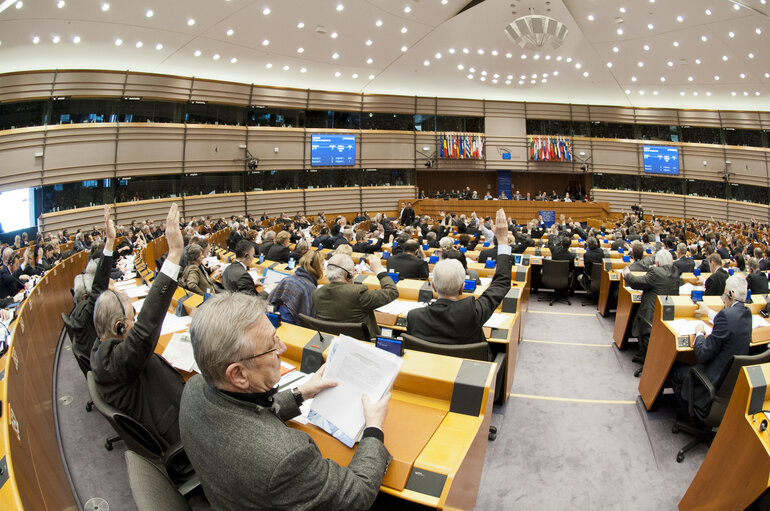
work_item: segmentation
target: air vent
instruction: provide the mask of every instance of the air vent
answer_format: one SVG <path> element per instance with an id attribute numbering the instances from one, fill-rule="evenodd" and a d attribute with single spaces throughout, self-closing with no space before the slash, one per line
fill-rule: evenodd
<path id="1" fill-rule="evenodd" d="M 319 26 L 321 25 L 315 27 L 315 32 L 321 34 L 325 34 L 327 33 L 327 29 L 323 26 Z"/>

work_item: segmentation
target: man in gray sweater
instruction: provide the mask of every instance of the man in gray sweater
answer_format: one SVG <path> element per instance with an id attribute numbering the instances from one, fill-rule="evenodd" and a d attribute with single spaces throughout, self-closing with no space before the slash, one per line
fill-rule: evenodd
<path id="1" fill-rule="evenodd" d="M 374 501 L 391 458 L 384 444 L 382 428 L 388 409 L 389 395 L 374 404 L 363 398 L 363 412 L 366 424 L 360 443 L 348 467 L 343 467 L 331 460 L 323 458 L 312 438 L 304 432 L 286 426 L 284 422 L 298 415 L 303 401 L 336 384 L 322 379 L 324 366 L 306 383 L 291 391 L 277 392 L 276 385 L 280 378 L 280 359 L 286 348 L 265 314 L 265 301 L 240 293 L 225 293 L 210 299 L 196 311 L 190 329 L 195 359 L 202 373 L 191 378 L 185 387 L 181 402 L 180 429 L 183 445 L 214 510 L 249 509 L 284 509 L 299 510 L 322 509 L 368 509 Z"/>

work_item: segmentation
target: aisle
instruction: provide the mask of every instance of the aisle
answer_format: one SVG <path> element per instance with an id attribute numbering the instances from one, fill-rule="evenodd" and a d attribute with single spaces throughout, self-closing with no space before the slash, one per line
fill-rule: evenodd
<path id="1" fill-rule="evenodd" d="M 632 375 L 636 365 L 631 362 L 635 347 L 621 353 L 612 342 L 613 317 L 601 318 L 594 307 L 581 307 L 581 297 L 573 297 L 572 305 L 537 303 L 538 295 L 532 295 L 519 352 L 512 393 L 506 405 L 495 408 L 492 421 L 498 428 L 497 439 L 489 444 L 476 510 L 521 510 L 605 509 L 622 510 L 674 510 L 705 456 L 705 446 L 698 447 L 679 465 L 675 460 L 676 452 L 690 437 L 670 433 L 674 415 L 671 399 L 666 399 L 658 411 L 649 414 L 638 399 L 638 379 Z"/>

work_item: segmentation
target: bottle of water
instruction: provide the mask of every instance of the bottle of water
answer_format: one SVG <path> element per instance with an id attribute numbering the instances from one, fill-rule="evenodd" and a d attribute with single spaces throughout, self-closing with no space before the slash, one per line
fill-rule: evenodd
<path id="1" fill-rule="evenodd" d="M 288 269 L 291 270 L 295 268 L 295 262 L 294 258 L 290 258 L 288 262 Z"/>

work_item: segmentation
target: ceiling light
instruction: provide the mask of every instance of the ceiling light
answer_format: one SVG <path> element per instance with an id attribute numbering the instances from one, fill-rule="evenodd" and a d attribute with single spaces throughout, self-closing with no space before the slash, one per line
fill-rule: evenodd
<path id="1" fill-rule="evenodd" d="M 755 55 L 753 53 L 749 53 L 748 56 L 751 59 L 753 59 Z"/>
<path id="2" fill-rule="evenodd" d="M 332 58 L 334 59 L 338 59 L 339 58 L 339 54 L 336 52 L 332 54 Z"/>
<path id="3" fill-rule="evenodd" d="M 767 72 L 764 74 L 765 78 L 770 78 L 770 73 Z"/>
<path id="4" fill-rule="evenodd" d="M 659 93 L 657 90 L 655 90 L 652 92 L 654 93 L 652 94 L 657 96 Z"/>
<path id="5" fill-rule="evenodd" d="M 545 58 L 545 60 L 550 60 L 551 58 L 551 56 L 550 55 L 546 55 Z"/>
<path id="6" fill-rule="evenodd" d="M 374 43 L 370 40 L 368 40 L 364 43 L 368 46 L 370 46 Z"/>
<path id="7" fill-rule="evenodd" d="M 304 22 L 300 21 L 297 25 L 297 28 L 300 29 L 304 28 L 305 25 Z"/>
<path id="8" fill-rule="evenodd" d="M 381 27 L 383 23 L 382 20 L 378 19 L 375 23 L 375 24 L 377 27 Z"/>
<path id="9" fill-rule="evenodd" d="M 441 0 L 442 5 L 446 5 L 448 2 L 448 0 Z"/>
<path id="10" fill-rule="evenodd" d="M 758 96 L 760 95 L 760 92 L 759 91 L 755 91 L 755 95 Z"/>
<path id="11" fill-rule="evenodd" d="M 728 56 L 727 55 L 723 55 L 722 58 L 723 61 L 727 61 L 728 60 Z"/>
<path id="12" fill-rule="evenodd" d="M 699 59 L 695 59 L 695 63 L 699 65 L 700 64 L 702 63 L 701 59 L 697 58 Z"/>
<path id="13" fill-rule="evenodd" d="M 468 74 L 467 77 L 469 79 L 473 79 L 474 77 L 474 75 L 472 74 Z"/>
<path id="14" fill-rule="evenodd" d="M 535 54 L 533 57 L 534 60 L 539 60 L 540 56 L 539 54 Z"/>
<path id="15" fill-rule="evenodd" d="M 691 82 L 695 79 L 691 76 L 688 76 L 688 81 Z"/>
<path id="16" fill-rule="evenodd" d="M 109 3 L 102 3 L 101 6 L 101 10 L 104 12 L 108 11 L 110 8 L 110 7 Z M 19 4 L 21 3 L 20 1 Z"/>
<path id="17" fill-rule="evenodd" d="M 189 26 L 193 26 L 195 24 L 195 20 L 192 18 L 191 18 L 187 20 L 187 25 Z"/>
<path id="18" fill-rule="evenodd" d="M 650 50 L 650 46 L 646 44 L 643 47 L 643 48 L 645 51 L 649 51 Z"/>
<path id="19" fill-rule="evenodd" d="M 338 33 L 336 32 L 332 32 L 330 36 L 332 39 L 336 39 L 338 37 Z"/>
<path id="20" fill-rule="evenodd" d="M 234 34 L 234 30 L 232 29 L 228 29 L 226 33 L 227 36 L 232 36 Z"/>
<path id="21" fill-rule="evenodd" d="M 731 31 L 731 32 L 728 33 L 728 35 L 730 38 L 734 38 L 735 37 L 735 33 Z"/>
<path id="22" fill-rule="evenodd" d="M 680 91 L 680 96 L 685 96 L 686 93 L 684 91 Z"/>
<path id="23" fill-rule="evenodd" d="M 462 64 L 458 64 L 457 67 L 458 70 L 462 70 L 464 69 L 464 65 Z"/>
<path id="24" fill-rule="evenodd" d="M 639 66 L 637 67 L 643 67 L 644 65 L 645 64 L 641 61 L 639 61 L 637 65 Z"/>
<path id="25" fill-rule="evenodd" d="M 741 79 L 745 79 L 746 77 L 745 73 L 740 73 L 740 75 L 739 75 Z"/>
<path id="26" fill-rule="evenodd" d="M 623 35 L 624 32 L 623 28 L 619 27 L 616 31 L 618 35 Z"/>
<path id="27" fill-rule="evenodd" d="M 340 77 L 341 76 L 341 72 L 338 71 L 334 73 L 335 78 L 336 77 Z"/>
<path id="28" fill-rule="evenodd" d="M 556 60 L 559 61 L 563 60 L 562 59 L 562 56 L 557 56 Z"/>
<path id="29" fill-rule="evenodd" d="M 696 91 L 693 91 L 693 96 L 697 96 L 700 94 Z"/>
<path id="30" fill-rule="evenodd" d="M 736 96 L 736 92 L 734 91 L 732 91 L 731 94 L 732 96 Z"/>
<path id="31" fill-rule="evenodd" d="M 265 7 L 262 12 L 265 16 L 269 15 L 271 13 L 271 9 L 269 7 Z"/>
<path id="32" fill-rule="evenodd" d="M 477 52 L 479 55 L 483 55 L 484 54 L 484 50 L 482 49 L 478 49 Z"/>
<path id="33" fill-rule="evenodd" d="M 404 13 L 410 13 L 411 11 L 411 7 L 407 5 L 407 6 L 404 7 Z"/>
<path id="34" fill-rule="evenodd" d="M 733 4 L 734 11 L 735 9 L 736 11 L 740 9 L 740 5 L 736 3 L 737 4 Z"/>
<path id="35" fill-rule="evenodd" d="M 238 59 L 234 57 L 230 59 L 230 63 L 234 64 L 237 63 Z"/>
<path id="36" fill-rule="evenodd" d="M 676 18 L 678 22 L 682 22 L 684 21 L 684 17 L 680 15 L 678 16 L 676 17 L 678 18 Z"/>
<path id="37" fill-rule="evenodd" d="M 491 54 L 494 56 L 497 56 L 498 55 L 498 51 L 496 50 L 492 50 Z"/>
<path id="38" fill-rule="evenodd" d="M 640 95 L 644 95 L 645 93 L 645 91 L 644 90 L 640 90 L 639 93 Z"/>
<path id="39" fill-rule="evenodd" d="M 122 39 L 118 38 L 116 40 L 115 38 L 114 44 L 117 46 L 121 46 L 123 42 Z"/>
<path id="40" fill-rule="evenodd" d="M 706 42 L 708 39 L 709 38 L 705 35 L 701 36 L 701 38 L 702 42 Z"/>
<path id="41" fill-rule="evenodd" d="M 523 80 L 519 80 L 518 83 L 519 85 L 523 85 L 524 83 L 524 81 Z"/>
<path id="42" fill-rule="evenodd" d="M 65 5 L 65 1 L 63 0 L 59 0 L 57 4 L 57 7 L 60 9 L 64 7 Z"/>
<path id="43" fill-rule="evenodd" d="M 520 58 L 524 60 L 528 59 L 527 58 L 527 55 L 526 54 L 522 54 Z"/>
<path id="44" fill-rule="evenodd" d="M 513 79 L 513 75 L 510 74 L 505 77 L 509 80 Z"/>
<path id="45" fill-rule="evenodd" d="M 762 29 L 761 28 L 757 28 L 756 27 L 755 32 L 757 35 L 761 35 L 762 31 Z"/>
<path id="46" fill-rule="evenodd" d="M 336 6 L 336 10 L 339 12 L 343 11 L 344 7 L 344 5 L 340 3 Z"/>
<path id="47" fill-rule="evenodd" d="M 582 66 L 582 64 L 580 63 L 576 63 L 575 66 L 576 69 L 580 69 Z"/>
<path id="48" fill-rule="evenodd" d="M 137 41 L 135 45 L 137 49 L 138 48 L 141 48 L 143 46 L 143 42 L 141 41 Z"/>
<path id="49" fill-rule="evenodd" d="M 453 48 L 449 48 L 448 51 L 450 54 L 454 54 L 455 53 L 455 49 Z"/>
<path id="50" fill-rule="evenodd" d="M 612 68 L 613 67 L 613 63 L 611 62 L 607 62 L 606 65 L 608 68 Z"/>
<path id="51" fill-rule="evenodd" d="M 715 75 L 714 78 L 715 81 L 718 81 L 720 79 L 719 75 Z"/>
<path id="52" fill-rule="evenodd" d="M 506 85 L 510 85 L 511 84 L 511 80 L 506 80 L 505 83 Z"/>
<path id="53" fill-rule="evenodd" d="M 438 52 L 435 54 L 435 58 L 437 59 L 441 59 L 442 55 L 442 54 Z"/>
<path id="54" fill-rule="evenodd" d="M 630 94 L 631 91 L 628 89 L 626 89 L 625 92 L 626 94 Z"/>
<path id="55" fill-rule="evenodd" d="M 480 79 L 480 81 L 486 81 L 486 78 L 482 76 Z"/>
<path id="56" fill-rule="evenodd" d="M 463 48 L 462 51 L 464 54 L 468 54 L 469 53 L 469 49 L 467 48 Z"/>
<path id="57" fill-rule="evenodd" d="M 424 66 L 428 66 L 430 65 L 430 61 L 428 60 L 426 60 L 423 62 Z"/>
<path id="58" fill-rule="evenodd" d="M 402 52 L 406 52 L 408 50 L 407 46 L 402 46 L 401 49 Z"/>
<path id="59" fill-rule="evenodd" d="M 619 12 L 624 13 L 626 12 L 626 8 L 624 7 L 620 7 L 619 10 Z"/>
<path id="60" fill-rule="evenodd" d="M 201 56 L 202 52 L 199 50 L 197 50 L 194 52 L 194 56 L 197 57 Z"/>
<path id="61" fill-rule="evenodd" d="M 586 77 L 590 76 L 589 75 L 589 74 L 586 70 L 584 73 L 583 71 L 583 76 Z"/>
<path id="62" fill-rule="evenodd" d="M 220 59 L 220 55 L 218 54 L 214 54 L 213 57 L 214 60 L 218 60 Z"/>
<path id="63" fill-rule="evenodd" d="M 533 75 L 532 73 L 531 78 L 534 79 L 538 78 L 538 74 L 536 73 L 534 74 Z"/>
<path id="64" fill-rule="evenodd" d="M 553 74 L 553 76 L 558 76 L 559 72 L 557 71 L 555 71 L 551 74 Z"/>
<path id="65" fill-rule="evenodd" d="M 595 18 L 593 14 L 589 14 L 587 17 L 588 20 L 590 21 L 594 21 Z"/>
<path id="66" fill-rule="evenodd" d="M 371 80 L 375 78 L 375 75 L 374 74 L 370 74 L 368 77 L 370 81 Z"/>
<path id="67" fill-rule="evenodd" d="M 711 91 L 707 91 L 706 94 L 707 96 L 711 96 L 712 95 Z"/>
<path id="68" fill-rule="evenodd" d="M 308 70 L 304 67 L 300 69 L 301 74 L 302 73 L 306 73 L 307 71 Z"/>
<path id="69" fill-rule="evenodd" d="M 373 59 L 371 58 L 367 58 L 366 62 L 367 64 L 371 64 L 373 63 Z"/>
<path id="70" fill-rule="evenodd" d="M 284 65 L 283 68 L 284 71 L 288 71 L 290 68 L 290 66 L 288 65 Z"/>
<path id="71" fill-rule="evenodd" d="M 60 40 L 60 36 L 56 35 L 55 35 L 53 36 L 52 37 L 52 42 L 55 44 L 59 43 L 61 39 Z"/>
<path id="72" fill-rule="evenodd" d="M 746 91 L 744 91 L 743 94 L 744 96 L 748 96 L 748 92 Z"/>
<path id="73" fill-rule="evenodd" d="M 262 41 L 262 45 L 265 46 L 269 45 L 270 41 L 266 39 Z"/>
<path id="74" fill-rule="evenodd" d="M 162 50 L 163 48 L 163 44 L 159 43 L 157 43 L 155 47 L 156 50 Z"/>
<path id="75" fill-rule="evenodd" d="M 619 49 L 616 45 L 615 47 L 613 47 L 612 51 L 616 53 L 620 52 L 619 51 Z"/>
<path id="76" fill-rule="evenodd" d="M 713 13 L 712 12 L 710 9 L 706 9 L 705 11 L 706 15 L 710 15 L 709 16 Z"/>
<path id="77" fill-rule="evenodd" d="M 303 47 L 299 47 L 297 50 L 297 53 L 301 53 L 300 54 L 304 52 L 304 48 Z"/>
<path id="78" fill-rule="evenodd" d="M 474 67 L 470 67 L 472 68 L 469 68 L 469 72 L 471 73 L 475 73 L 475 71 L 476 71 Z"/>
<path id="79" fill-rule="evenodd" d="M 154 13 L 155 12 L 151 9 L 148 9 L 145 14 L 146 17 L 149 18 L 153 17 Z"/>
<path id="80" fill-rule="evenodd" d="M 541 81 L 541 83 L 546 83 L 547 81 L 547 79 L 543 78 Z M 586 75 L 587 77 L 587 74 Z"/>
<path id="81" fill-rule="evenodd" d="M 80 36 L 76 35 L 74 37 L 73 35 L 72 41 L 74 44 L 78 44 L 82 41 L 81 40 Z"/>
<path id="82" fill-rule="evenodd" d="M 266 63 L 266 68 L 270 69 L 273 66 L 272 63 L 268 63 L 270 62 Z"/>
<path id="83" fill-rule="evenodd" d="M 666 80 L 666 78 L 662 76 L 661 75 L 660 80 L 661 82 L 665 82 Z"/>
<path id="84" fill-rule="evenodd" d="M 572 62 L 572 58 L 570 57 L 569 56 L 566 60 L 567 63 L 571 63 Z"/>
<path id="85" fill-rule="evenodd" d="M 668 61 L 667 63 L 668 67 L 673 67 L 674 64 L 673 61 Z"/>
<path id="86" fill-rule="evenodd" d="M 401 33 L 403 34 L 407 33 L 408 29 L 405 26 L 401 28 Z"/>
<path id="87" fill-rule="evenodd" d="M 486 76 L 488 74 L 487 71 L 483 70 L 481 73 L 482 76 Z"/>
<path id="88" fill-rule="evenodd" d="M 637 77 L 636 76 L 632 76 L 631 79 L 632 82 L 636 82 L 637 81 Z"/>
<path id="89" fill-rule="evenodd" d="M 569 32 L 567 28 L 562 22 L 548 16 L 542 15 L 535 15 L 533 10 L 531 10 L 532 14 L 526 15 L 518 18 L 514 20 L 505 27 L 504 31 L 508 37 L 522 49 L 535 50 L 542 50 L 547 43 L 554 48 L 558 48 L 563 42 Z"/>
<path id="90" fill-rule="evenodd" d="M 674 41 L 673 44 L 674 47 L 678 47 L 679 46 L 679 42 L 678 41 Z"/>
<path id="91" fill-rule="evenodd" d="M 651 23 L 650 22 L 647 26 L 647 28 L 651 30 L 654 29 L 654 25 Z M 623 32 L 618 32 L 621 33 Z"/>

